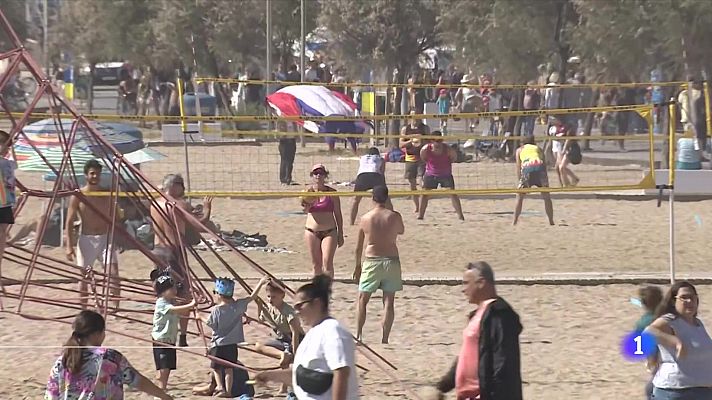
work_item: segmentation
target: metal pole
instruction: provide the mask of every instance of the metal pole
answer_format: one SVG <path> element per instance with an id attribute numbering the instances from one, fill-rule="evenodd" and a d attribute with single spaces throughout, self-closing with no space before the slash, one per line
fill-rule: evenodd
<path id="1" fill-rule="evenodd" d="M 48 51 L 48 4 L 47 0 L 43 0 L 43 57 L 44 63 L 46 70 L 45 74 L 48 76 L 50 75 Z"/>
<path id="2" fill-rule="evenodd" d="M 272 69 L 272 23 L 271 0 L 266 0 L 266 67 L 267 71 L 264 80 L 272 80 L 272 75 L 271 77 Z M 268 95 L 270 90 L 270 86 L 268 83 L 266 86 L 267 93 Z"/>
<path id="3" fill-rule="evenodd" d="M 300 66 L 301 82 L 305 82 L 305 63 L 306 53 L 305 55 L 306 47 L 306 34 L 305 30 L 306 20 L 306 11 L 305 0 L 300 0 L 300 20 L 301 18 L 300 27 L 300 44 L 301 48 L 300 61 Z"/>
<path id="4" fill-rule="evenodd" d="M 267 72 L 264 79 L 270 81 L 273 79 L 271 75 L 273 69 L 272 66 L 272 14 L 271 10 L 272 0 L 266 0 L 266 66 Z M 267 84 L 265 87 L 265 97 L 270 94 L 271 89 L 271 85 Z M 273 130 L 273 125 L 272 121 L 268 121 L 268 130 Z"/>
<path id="5" fill-rule="evenodd" d="M 305 0 L 300 0 L 300 44 L 301 48 L 300 59 L 300 68 L 301 82 L 305 82 L 305 63 L 306 53 L 305 55 L 306 47 L 306 9 Z M 305 135 L 300 135 L 300 143 L 302 148 L 306 147 Z M 302 129 L 301 127 L 297 128 L 301 131 Z"/>
<path id="6" fill-rule="evenodd" d="M 669 139 L 668 158 L 669 168 L 668 172 L 669 208 L 669 257 L 670 279 L 671 284 L 675 284 L 675 231 L 674 208 L 674 192 L 675 170 L 675 162 L 674 158 L 675 150 L 675 127 L 676 123 L 675 106 L 674 98 L 669 107 L 669 122 L 670 126 L 669 131 Z"/>
<path id="7" fill-rule="evenodd" d="M 186 173 L 185 180 L 186 184 L 186 188 L 189 194 L 191 191 L 191 185 L 189 165 L 189 160 L 187 140 L 186 136 L 188 133 L 188 127 L 185 121 L 185 112 L 183 98 L 183 91 L 182 86 L 183 82 L 179 74 L 177 80 L 177 85 L 179 103 L 179 107 L 181 119 L 181 124 L 183 141 L 184 147 L 184 165 Z M 197 93 L 195 93 L 196 97 L 197 99 Z M 198 107 L 197 102 L 196 103 L 196 107 Z"/>

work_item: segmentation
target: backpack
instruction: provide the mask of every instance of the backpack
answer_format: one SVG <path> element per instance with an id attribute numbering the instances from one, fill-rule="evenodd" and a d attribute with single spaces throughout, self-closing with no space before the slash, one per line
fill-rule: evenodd
<path id="1" fill-rule="evenodd" d="M 573 140 L 569 146 L 568 153 L 567 151 L 567 156 L 572 165 L 576 165 L 580 164 L 582 160 L 582 155 L 580 147 L 578 142 L 579 141 Z"/>

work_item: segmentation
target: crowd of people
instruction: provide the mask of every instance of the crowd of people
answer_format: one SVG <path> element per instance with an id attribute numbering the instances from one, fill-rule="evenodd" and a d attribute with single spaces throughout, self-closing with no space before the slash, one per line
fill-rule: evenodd
<path id="1" fill-rule="evenodd" d="M 350 400 L 359 398 L 357 366 L 355 360 L 357 342 L 362 341 L 367 307 L 372 294 L 380 289 L 383 293 L 382 343 L 388 343 L 395 316 L 395 295 L 403 289 L 397 239 L 405 230 L 402 216 L 394 210 L 384 180 L 375 175 L 361 176 L 359 189 L 372 189 L 372 209 L 360 219 L 353 279 L 358 282 L 357 331 L 355 339 L 329 312 L 334 251 L 344 243 L 343 226 L 338 196 L 303 196 L 302 208 L 308 215 L 304 238 L 312 252 L 314 279 L 298 289 L 293 304 L 287 303 L 281 282 L 262 279 L 252 292 L 236 298 L 234 281 L 221 277 L 214 282 L 215 304 L 209 315 L 200 318 L 213 332 L 210 342 L 212 384 L 195 392 L 226 398 L 235 396 L 236 380 L 243 387 L 242 399 L 250 399 L 255 389 L 247 389 L 244 371 L 232 367 L 239 366 L 238 347 L 246 344 L 242 323 L 249 304 L 266 288 L 267 298 L 258 318 L 273 329 L 274 338 L 255 342 L 257 352 L 279 359 L 281 369 L 256 374 L 252 378 L 258 386 L 270 382 L 279 383 L 288 399 L 329 399 Z M 164 262 L 151 273 L 156 299 L 151 334 L 156 372 L 156 384 L 136 370 L 120 352 L 104 347 L 105 321 L 100 314 L 86 309 L 77 315 L 63 353 L 52 367 L 45 395 L 45 399 L 122 398 L 124 384 L 160 399 L 172 399 L 168 393 L 170 372 L 177 368 L 176 348 L 187 346 L 188 315 L 196 309 L 182 252 L 189 229 L 201 230 L 211 214 L 211 199 L 206 197 L 201 214 L 193 218 L 168 218 L 172 205 L 192 214 L 195 210 L 185 199 L 182 177 L 174 174 L 165 177 L 162 188 L 175 202 L 159 201 L 150 208 L 156 230 L 155 255 Z M 433 385 L 433 400 L 454 389 L 459 399 L 510 400 L 522 399 L 519 336 L 523 328 L 516 311 L 497 294 L 493 269 L 485 262 L 468 263 L 463 274 L 463 292 L 468 302 L 476 306 L 463 333 L 463 343 L 458 357 L 449 372 Z M 676 282 L 663 297 L 657 288 L 642 288 L 640 298 L 646 312 L 634 329 L 650 333 L 657 339 L 657 352 L 649 356 L 648 367 L 652 374 L 646 390 L 650 399 L 712 400 L 712 369 L 708 363 L 712 356 L 712 340 L 698 316 L 699 300 L 695 287 L 687 282 Z M 79 237 L 73 237 L 73 221 L 66 222 L 67 256 L 83 269 L 87 280 L 96 261 L 106 264 L 118 279 L 118 262 L 112 243 L 108 243 L 106 215 L 119 215 L 105 197 L 90 195 L 99 189 L 100 164 L 90 160 L 84 167 L 87 183 L 70 203 L 70 217 L 83 219 Z M 521 188 L 547 184 L 543 152 L 529 137 L 517 151 Z M 4 204 L 13 204 L 7 193 L 14 192 L 14 166 L 1 167 Z M 374 149 L 364 157 L 361 174 L 383 174 L 383 166 Z M 320 163 L 312 168 L 313 192 L 330 191 L 325 181 L 329 171 Z M 120 281 L 112 281 L 110 295 L 113 313 L 119 311 Z M 438 142 L 421 144 L 420 159 L 432 160 Z M 78 294 L 87 308 L 86 282 L 81 279 Z M 424 176 L 433 176 L 440 185 L 445 178 L 426 166 Z M 551 222 L 551 201 L 545 197 L 547 213 Z M 11 139 L 3 133 L 5 144 Z M 425 209 L 421 199 L 419 212 Z M 15 222 L 5 218 L 6 225 Z"/>
<path id="2" fill-rule="evenodd" d="M 386 161 L 377 147 L 360 156 L 354 191 L 371 191 L 371 208 L 359 221 L 353 280 L 359 283 L 355 337 L 329 313 L 335 253 L 345 242 L 341 197 L 318 194 L 337 191 L 328 185 L 329 170 L 320 163 L 310 169 L 311 184 L 299 200 L 306 217 L 304 239 L 312 261 L 313 280 L 299 288 L 291 305 L 280 282 L 261 279 L 253 291 L 236 298 L 234 280 L 220 277 L 214 281 L 215 307 L 201 319 L 212 331 L 209 353 L 212 384 L 200 393 L 223 398 L 235 398 L 235 381 L 244 379 L 233 366 L 239 365 L 238 349 L 246 343 L 243 326 L 248 305 L 266 291 L 268 301 L 260 306 L 259 320 L 273 328 L 274 338 L 254 342 L 255 351 L 279 359 L 280 369 L 254 374 L 255 384 L 278 383 L 287 399 L 350 400 L 359 398 L 355 346 L 362 340 L 369 299 L 379 288 L 383 293 L 382 343 L 388 343 L 395 319 L 395 298 L 403 285 L 397 239 L 405 230 L 402 215 L 394 210 L 385 178 Z M 206 198 L 200 213 L 186 201 L 182 176 L 173 174 L 166 176 L 161 189 L 171 200 L 160 198 L 149 207 L 155 234 L 154 254 L 162 263 L 150 274 L 156 297 L 151 334 L 157 379 L 155 384 L 136 370 L 120 352 L 103 347 L 106 327 L 102 315 L 86 309 L 77 315 L 64 351 L 52 368 L 45 399 L 122 398 L 124 384 L 161 399 L 170 399 L 168 382 L 171 372 L 177 368 L 177 348 L 187 346 L 189 315 L 198 307 L 190 284 L 184 251 L 190 231 L 202 232 L 212 213 L 212 198 Z M 497 293 L 493 268 L 485 262 L 468 263 L 463 274 L 463 295 L 475 307 L 464 330 L 461 350 L 452 367 L 434 386 L 433 399 L 455 390 L 459 400 L 517 400 L 523 398 L 519 341 L 523 327 L 515 310 Z M 657 289 L 647 288 L 640 295 L 647 312 L 635 328 L 655 336 L 659 350 L 648 359 L 652 377 L 646 391 L 650 399 L 712 399 L 712 340 L 697 315 L 700 300 L 693 285 L 678 281 L 662 299 Z M 112 223 L 104 217 L 121 215 L 107 197 L 90 195 L 98 190 L 102 167 L 96 160 L 84 165 L 86 184 L 70 202 L 65 229 L 67 258 L 83 270 L 78 292 L 83 308 L 89 307 L 88 285 L 96 262 L 109 266 L 111 313 L 119 313 L 121 298 L 118 255 L 109 240 Z M 452 166 L 458 154 L 440 138 L 447 133 L 449 121 L 445 117 L 436 131 L 414 118 L 401 129 L 399 145 L 404 154 L 405 180 L 412 190 L 456 189 Z M 435 100 L 440 113 L 501 109 L 506 95 L 486 86 L 493 83 L 493 76 L 482 75 L 479 81 L 485 86 L 477 89 L 408 88 L 407 102 L 413 114 L 423 114 L 426 100 Z M 584 133 L 582 116 L 572 114 L 547 121 L 556 172 L 561 186 L 576 186 L 580 180 L 569 167 L 581 160 L 578 142 L 566 138 Z M 526 117 L 523 122 L 524 137 L 514 154 L 519 188 L 548 187 L 547 150 L 537 147 L 533 133 L 536 117 Z M 522 108 L 579 108 L 591 101 L 587 90 L 559 88 L 559 74 L 551 73 L 545 81 L 551 88 L 525 90 Z M 0 229 L 13 222 L 14 165 L 0 163 Z M 456 69 L 437 75 L 437 84 L 475 82 L 475 74 L 459 74 Z M 631 93 L 608 92 L 602 96 L 608 104 L 636 104 Z M 292 184 L 293 142 L 285 143 L 285 153 L 292 153 L 292 160 L 280 168 L 280 182 Z M 419 220 L 424 218 L 431 194 L 411 197 Z M 603 115 L 601 125 L 616 117 L 618 129 L 626 130 L 631 117 Z M 361 198 L 355 197 L 349 217 L 350 225 L 356 225 Z M 552 201 L 547 193 L 542 194 L 549 223 L 554 225 Z M 451 194 L 452 206 L 460 221 L 464 219 L 459 197 Z M 525 193 L 518 194 L 513 223 L 518 224 Z M 171 218 L 173 206 L 197 218 Z M 319 81 L 318 65 L 311 64 L 306 76 Z M 583 83 L 583 75 L 574 71 L 566 83 Z M 1 152 L 6 152 L 10 137 L 3 131 Z M 283 80 L 296 79 L 297 70 L 289 69 Z M 477 119 L 464 124 L 472 132 L 479 126 Z M 82 219 L 80 231 L 75 235 L 75 219 Z M 412 76 L 408 83 L 421 83 L 420 78 Z M 240 399 L 250 398 L 253 392 L 245 391 Z"/>

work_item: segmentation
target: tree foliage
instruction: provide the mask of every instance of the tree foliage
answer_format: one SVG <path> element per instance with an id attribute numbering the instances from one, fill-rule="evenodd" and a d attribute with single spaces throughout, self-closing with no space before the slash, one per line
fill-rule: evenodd
<path id="1" fill-rule="evenodd" d="M 323 0 L 319 19 L 319 23 L 330 31 L 334 37 L 330 47 L 342 58 L 342 62 L 366 68 L 397 68 L 402 73 L 416 65 L 419 55 L 425 50 L 437 47 L 441 44 L 440 25 L 438 21 L 438 12 L 447 2 L 435 0 L 363 0 L 359 1 L 345 0 Z M 403 76 L 398 80 L 403 82 Z"/>
<path id="2" fill-rule="evenodd" d="M 567 55 L 579 55 L 587 71 L 608 80 L 638 80 L 646 77 L 649 70 L 659 65 L 668 72 L 667 80 L 689 74 L 698 75 L 712 63 L 712 48 L 706 42 L 712 35 L 712 2 L 695 0 L 629 0 L 611 1 L 587 0 L 307 0 L 307 33 L 317 28 L 329 32 L 328 54 L 339 63 L 348 66 L 352 76 L 371 69 L 402 72 L 396 79 L 401 80 L 414 68 L 423 50 L 434 48 L 453 50 L 462 69 L 497 70 L 498 79 L 504 82 L 520 82 L 535 77 L 537 65 L 548 62 L 559 68 Z M 55 47 L 90 60 L 126 59 L 135 64 L 171 70 L 181 64 L 193 66 L 193 50 L 201 74 L 231 74 L 227 61 L 264 68 L 266 41 L 266 2 L 262 0 L 74 0 L 63 1 L 60 22 L 51 33 Z M 273 52 L 274 64 L 287 64 L 300 35 L 300 0 L 272 0 Z M 20 34 L 26 31 L 24 21 L 24 0 L 4 0 L 3 11 Z"/>
<path id="3" fill-rule="evenodd" d="M 25 21 L 25 2 L 22 0 L 4 0 L 2 6 L 2 10 L 5 16 L 21 40 L 25 38 L 27 34 L 27 27 Z M 0 50 L 5 50 L 14 47 L 10 39 L 4 31 L 0 30 Z"/>

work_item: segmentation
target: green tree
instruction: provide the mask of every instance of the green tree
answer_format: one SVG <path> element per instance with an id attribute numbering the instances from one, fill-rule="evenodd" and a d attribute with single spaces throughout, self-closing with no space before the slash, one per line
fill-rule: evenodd
<path id="1" fill-rule="evenodd" d="M 330 45 L 331 49 L 341 57 L 342 62 L 357 66 L 362 65 L 370 69 L 386 69 L 388 78 L 398 83 L 406 83 L 407 74 L 417 66 L 418 58 L 425 50 L 434 48 L 441 44 L 439 16 L 439 10 L 448 6 L 448 2 L 436 0 L 363 0 L 359 1 L 347 0 L 322 0 L 319 23 L 330 31 L 335 38 Z M 397 90 L 395 98 L 393 112 L 401 115 L 402 90 Z M 399 128 L 399 121 L 393 121 L 393 129 L 396 133 Z M 391 78 L 391 72 L 395 69 L 397 73 Z"/>
<path id="2" fill-rule="evenodd" d="M 118 26 L 117 21 L 111 19 L 111 14 L 102 2 L 97 2 L 93 0 L 74 0 L 72 1 L 64 2 L 60 14 L 61 23 L 55 26 L 56 30 L 52 36 L 54 39 L 53 46 L 60 46 L 65 51 L 69 51 L 73 55 L 75 66 L 79 68 L 78 61 L 84 59 L 89 65 L 90 71 L 87 105 L 89 113 L 93 112 L 94 84 L 93 80 L 95 65 L 100 62 L 104 61 L 111 56 L 110 50 L 111 46 L 106 45 L 111 42 L 112 36 L 115 30 L 119 30 L 123 27 Z"/>
<path id="3" fill-rule="evenodd" d="M 4 0 L 2 5 L 1 10 L 10 24 L 12 28 L 18 36 L 20 40 L 24 40 L 27 36 L 28 30 L 25 19 L 25 0 Z M 5 31 L 0 30 L 0 52 L 15 47 Z"/>

